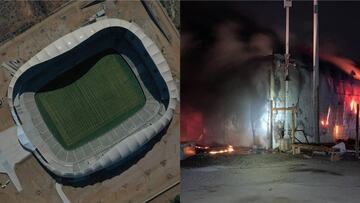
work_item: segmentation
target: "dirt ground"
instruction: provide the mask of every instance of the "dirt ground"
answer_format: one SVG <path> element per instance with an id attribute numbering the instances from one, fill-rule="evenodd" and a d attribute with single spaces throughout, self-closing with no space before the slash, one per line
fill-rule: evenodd
<path id="1" fill-rule="evenodd" d="M 167 191 L 153 199 L 148 202 L 149 203 L 171 203 L 169 202 L 174 201 L 174 197 L 175 197 L 181 193 L 179 193 L 180 189 L 180 184 L 179 184 L 174 187 L 173 187 Z"/>
<path id="2" fill-rule="evenodd" d="M 4 72 L 0 68 L 0 132 L 14 125 L 14 123 L 11 116 L 8 104 L 6 95 L 7 91 L 7 87 L 9 82 L 9 80 L 6 76 Z"/>
<path id="3" fill-rule="evenodd" d="M 171 41 L 167 40 L 152 21 L 140 1 L 107 1 L 81 10 L 82 2 L 73 2 L 10 41 L 0 46 L 0 63 L 16 58 L 27 60 L 56 39 L 76 29 L 91 16 L 101 9 L 105 8 L 107 16 L 128 20 L 132 20 L 140 26 L 144 31 L 162 50 L 176 81 L 180 80 L 180 36 L 171 21 L 164 13 L 159 2 L 151 2 L 162 25 L 171 37 Z M 179 159 L 179 107 L 177 107 L 176 113 L 167 132 L 141 160 L 119 175 L 107 180 L 83 187 L 64 186 L 63 190 L 71 202 L 141 202 L 180 180 Z M 17 165 L 16 170 L 20 181 L 24 188 L 19 194 L 11 183 L 4 189 L 0 189 L 0 202 L 36 202 L 61 202 L 55 190 L 55 182 L 50 176 L 40 165 L 33 156 Z M 0 68 L 0 98 L 6 98 L 5 94 L 9 81 Z M 5 110 L 0 109 L 0 118 L 12 121 L 8 109 L 5 104 Z M 165 200 L 169 195 L 180 194 L 180 187 L 175 187 L 170 192 L 164 193 Z M 0 174 L 0 183 L 8 180 L 6 175 Z M 11 123 L 3 126 L 0 121 L 0 130 L 9 127 L 14 123 Z"/>
<path id="4" fill-rule="evenodd" d="M 3 1 L 0 5 L 0 22 L 2 29 L 0 29 L 0 44 L 12 37 L 13 37 L 20 33 L 25 29 L 34 24 L 40 21 L 50 14 L 58 9 L 63 5 L 67 3 L 66 1 Z"/>
<path id="5" fill-rule="evenodd" d="M 307 202 L 357 202 L 360 197 L 360 161 L 350 158 L 335 162 L 319 157 L 314 157 L 310 159 L 303 158 L 302 156 L 294 156 L 286 154 L 252 154 L 250 155 L 242 155 L 219 157 L 196 157 L 186 160 L 181 163 L 182 167 L 181 175 L 182 177 L 181 200 L 188 203 L 194 202 L 198 203 L 205 202 L 207 203 L 218 202 L 236 203 L 241 202 Z"/>
<path id="6" fill-rule="evenodd" d="M 13 184 L 10 183 L 6 188 L 2 189 L 0 187 L 0 202 L 13 203 L 25 203 L 29 202 L 46 203 L 51 202 L 56 203 L 60 203 L 62 202 L 57 193 L 55 189 L 55 180 L 50 177 L 32 155 L 20 164 L 16 166 L 16 172 L 21 183 L 23 188 L 23 191 L 19 193 L 16 189 Z M 8 180 L 8 176 L 4 174 L 0 174 L 0 182 L 4 183 Z"/>

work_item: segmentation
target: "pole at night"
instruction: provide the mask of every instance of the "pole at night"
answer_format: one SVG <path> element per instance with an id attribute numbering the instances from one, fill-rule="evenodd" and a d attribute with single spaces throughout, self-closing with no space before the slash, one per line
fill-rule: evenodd
<path id="1" fill-rule="evenodd" d="M 289 10 L 292 5 L 292 0 L 284 0 L 284 7 L 286 10 L 286 30 L 285 37 L 286 41 L 285 46 L 285 83 L 284 102 L 284 107 L 287 108 L 288 106 L 288 96 L 289 70 L 289 59 L 290 61 L 289 47 Z M 287 115 L 287 111 L 284 111 L 284 132 L 285 130 L 284 136 L 288 135 L 289 130 L 288 129 Z"/>
<path id="2" fill-rule="evenodd" d="M 319 124 L 319 48 L 318 21 L 318 1 L 314 0 L 313 9 L 313 110 L 314 116 L 313 114 L 314 122 L 314 139 L 315 143 L 319 144 L 320 143 Z"/>

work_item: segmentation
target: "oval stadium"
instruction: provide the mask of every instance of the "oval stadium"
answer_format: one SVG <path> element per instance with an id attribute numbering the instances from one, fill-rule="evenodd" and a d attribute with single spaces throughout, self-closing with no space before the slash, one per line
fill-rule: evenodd
<path id="1" fill-rule="evenodd" d="M 117 163 L 125 162 L 164 129 L 168 126 L 172 118 L 178 93 L 168 65 L 163 55 L 155 44 L 135 23 L 117 19 L 105 19 L 78 29 L 62 37 L 49 45 L 24 64 L 15 74 L 10 83 L 8 91 L 8 98 L 11 109 L 12 115 L 17 125 L 17 136 L 23 147 L 32 152 L 47 169 L 59 177 L 74 178 L 83 177 Z"/>

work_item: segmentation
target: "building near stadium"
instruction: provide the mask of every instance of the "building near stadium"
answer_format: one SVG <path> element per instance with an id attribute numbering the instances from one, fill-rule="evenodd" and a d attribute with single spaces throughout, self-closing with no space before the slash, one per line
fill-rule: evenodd
<path id="1" fill-rule="evenodd" d="M 81 28 L 60 38 L 45 48 L 20 67 L 11 80 L 8 91 L 8 98 L 13 117 L 17 125 L 18 139 L 25 148 L 33 153 L 42 164 L 51 172 L 61 177 L 72 178 L 83 177 L 114 164 L 125 160 L 140 149 L 168 125 L 172 118 L 178 93 L 168 65 L 161 52 L 154 43 L 135 23 L 117 19 L 106 19 Z"/>

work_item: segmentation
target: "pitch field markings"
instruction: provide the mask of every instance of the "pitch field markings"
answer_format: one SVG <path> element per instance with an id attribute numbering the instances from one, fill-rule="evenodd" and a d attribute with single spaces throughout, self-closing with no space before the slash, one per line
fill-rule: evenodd
<path id="1" fill-rule="evenodd" d="M 51 131 L 65 149 L 73 149 L 105 133 L 121 123 L 133 115 L 145 105 L 146 98 L 136 77 L 127 63 L 119 54 L 109 54 L 100 59 L 90 70 L 73 83 L 54 90 L 39 92 L 35 93 L 35 101 L 45 122 Z"/>

